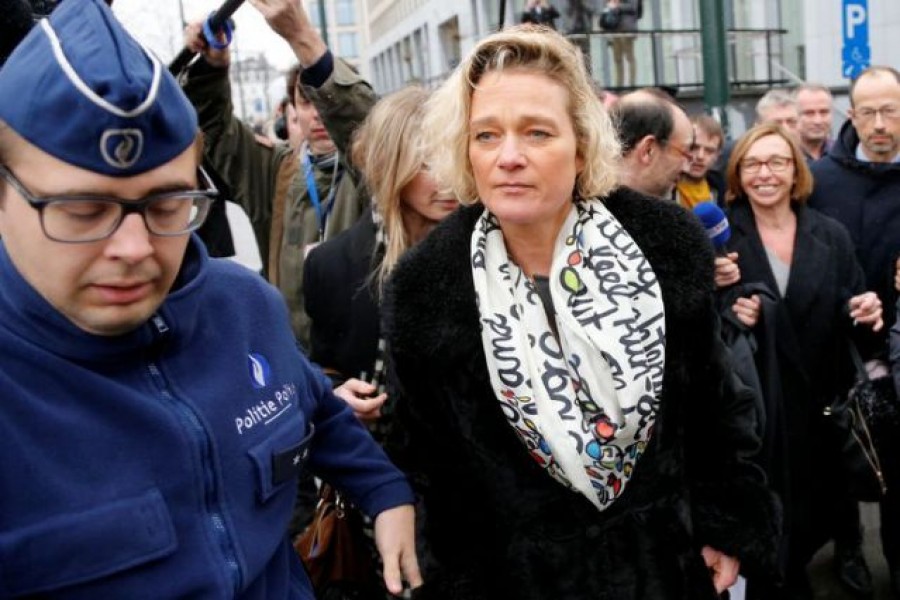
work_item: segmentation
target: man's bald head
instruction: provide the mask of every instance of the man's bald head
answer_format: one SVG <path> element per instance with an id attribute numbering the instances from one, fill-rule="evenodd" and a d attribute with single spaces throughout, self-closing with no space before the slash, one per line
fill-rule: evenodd
<path id="1" fill-rule="evenodd" d="M 652 196 L 663 197 L 670 196 L 682 170 L 690 159 L 690 153 L 693 143 L 693 128 L 685 112 L 664 92 L 654 89 L 642 89 L 621 97 L 611 112 L 623 149 L 623 171 L 622 184 Z"/>

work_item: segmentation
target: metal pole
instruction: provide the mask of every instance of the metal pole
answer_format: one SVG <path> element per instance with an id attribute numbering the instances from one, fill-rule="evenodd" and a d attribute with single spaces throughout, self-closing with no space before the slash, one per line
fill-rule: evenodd
<path id="1" fill-rule="evenodd" d="M 320 30 L 321 36 L 325 45 L 330 47 L 329 43 L 328 34 L 327 20 L 326 15 L 325 0 L 318 0 L 318 7 Z"/>
<path id="2" fill-rule="evenodd" d="M 238 89 L 241 114 L 241 120 L 247 123 L 248 119 L 244 89 L 244 71 L 238 47 L 237 39 L 234 39 L 232 48 L 234 72 Z"/>
<path id="3" fill-rule="evenodd" d="M 186 30 L 187 23 L 185 17 L 184 9 L 183 0 L 178 0 L 179 12 L 182 27 L 182 31 Z"/>
<path id="4" fill-rule="evenodd" d="M 498 30 L 499 31 L 504 29 L 505 22 L 506 8 L 506 0 L 500 0 L 499 7 Z"/>
<path id="5" fill-rule="evenodd" d="M 727 61 L 726 29 L 725 25 L 724 4 L 721 0 L 699 0 L 704 81 L 704 101 L 707 111 L 720 121 L 727 134 L 728 129 L 727 114 L 725 110 L 730 96 Z"/>

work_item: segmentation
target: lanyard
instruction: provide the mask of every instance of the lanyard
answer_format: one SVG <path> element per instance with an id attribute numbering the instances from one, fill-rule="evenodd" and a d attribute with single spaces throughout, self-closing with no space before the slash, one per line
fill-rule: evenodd
<path id="1" fill-rule="evenodd" d="M 324 203 L 324 210 L 319 195 L 314 176 L 312 162 L 308 153 L 303 152 L 303 165 L 307 186 L 308 193 L 316 213 L 319 236 L 319 241 L 324 240 L 327 220 L 334 206 L 338 181 L 338 172 L 339 160 L 336 158 L 333 169 L 329 191 Z"/>

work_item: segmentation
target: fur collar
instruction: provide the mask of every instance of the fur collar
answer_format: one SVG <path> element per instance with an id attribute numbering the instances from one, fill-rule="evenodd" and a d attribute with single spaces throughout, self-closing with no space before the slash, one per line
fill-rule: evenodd
<path id="1" fill-rule="evenodd" d="M 424 240 L 405 255 L 396 268 L 386 288 L 383 308 L 385 316 L 385 333 L 395 352 L 407 355 L 448 359 L 477 355 L 481 352 L 479 320 L 470 268 L 470 239 L 475 224 L 483 209 L 483 205 L 475 204 L 460 209 L 448 217 Z M 667 328 L 684 318 L 689 318 L 710 305 L 713 288 L 713 256 L 712 247 L 697 219 L 691 213 L 671 202 L 648 197 L 627 188 L 619 188 L 603 200 L 639 245 L 653 266 L 662 288 L 666 309 Z"/>

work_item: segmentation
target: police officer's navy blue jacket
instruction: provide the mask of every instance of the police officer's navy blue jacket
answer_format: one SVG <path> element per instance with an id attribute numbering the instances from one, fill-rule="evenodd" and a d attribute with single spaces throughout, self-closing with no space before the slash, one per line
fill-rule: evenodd
<path id="1" fill-rule="evenodd" d="M 99 337 L 83 332 L 54 309 L 20 276 L 0 244 L 0 488 L 0 598 L 44 595 L 65 599 L 160 598 L 222 599 L 227 598 L 312 598 L 309 582 L 284 533 L 293 507 L 297 472 L 307 467 L 340 488 L 369 515 L 413 500 L 408 486 L 344 404 L 331 393 L 331 385 L 296 349 L 285 305 L 278 292 L 253 273 L 233 263 L 210 259 L 196 238 L 190 243 L 178 282 L 154 318 L 134 332 L 116 337 Z"/>

